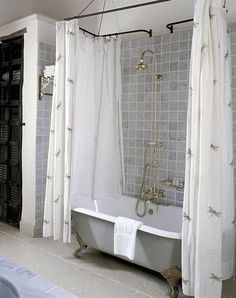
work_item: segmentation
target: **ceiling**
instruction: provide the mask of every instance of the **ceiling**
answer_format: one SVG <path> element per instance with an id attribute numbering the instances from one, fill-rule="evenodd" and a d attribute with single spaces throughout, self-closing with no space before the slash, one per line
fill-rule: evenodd
<path id="1" fill-rule="evenodd" d="M 165 26 L 168 23 L 190 18 L 193 17 L 194 0 L 171 0 L 171 1 L 144 7 L 104 15 L 101 29 L 101 33 L 107 33 L 138 29 L 153 29 L 154 34 L 168 32 Z M 39 13 L 55 19 L 60 20 L 66 17 L 73 16 L 79 13 L 91 0 L 6 0 L 0 0 L 0 26 L 33 13 Z M 106 0 L 106 9 L 107 9 L 131 5 L 144 2 L 148 2 L 151 0 Z M 94 32 L 98 32 L 100 17 L 90 17 L 80 21 L 81 27 L 83 27 Z M 236 0 L 227 0 L 227 6 L 229 11 L 228 18 L 230 22 L 234 22 L 236 19 Z M 99 0 L 95 0 L 93 4 L 85 12 L 92 12 L 102 10 L 103 1 Z M 191 26 L 191 24 L 184 24 L 184 25 L 176 27 L 176 30 Z"/>

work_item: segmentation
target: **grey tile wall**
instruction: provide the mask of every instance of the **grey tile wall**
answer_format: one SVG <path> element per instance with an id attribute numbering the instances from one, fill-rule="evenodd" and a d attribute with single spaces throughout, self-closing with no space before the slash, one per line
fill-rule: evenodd
<path id="1" fill-rule="evenodd" d="M 150 55 L 145 56 L 145 60 L 148 64 L 148 69 L 144 72 L 137 71 L 135 67 L 138 62 L 143 51 L 149 49 L 157 53 L 159 71 L 162 75 L 163 79 L 158 86 L 157 115 L 157 132 L 159 139 L 165 147 L 160 150 L 158 157 L 160 165 L 157 180 L 159 187 L 166 190 L 169 203 L 182 206 L 183 191 L 172 188 L 166 188 L 161 185 L 162 180 L 175 177 L 184 178 L 185 158 L 186 118 L 187 110 L 189 65 L 192 33 L 191 31 L 183 31 L 177 33 L 133 40 L 123 41 L 121 62 L 122 68 L 122 109 L 126 184 L 125 194 L 138 197 L 142 176 L 143 166 L 144 144 L 153 139 L 154 128 L 152 94 L 154 67 L 153 61 Z M 42 226 L 46 178 L 47 159 L 50 123 L 51 103 L 52 97 L 45 96 L 38 103 L 36 151 L 36 219 L 35 236 L 42 236 Z M 232 24 L 231 30 L 232 70 L 233 78 L 232 82 L 233 108 L 234 150 L 235 166 L 235 190 L 236 188 L 236 24 Z M 39 43 L 39 66 L 41 71 L 45 65 L 55 64 L 55 47 Z M 146 184 L 150 183 L 150 172 L 148 172 Z"/>
<path id="2" fill-rule="evenodd" d="M 52 96 L 44 96 L 37 102 L 37 120 L 36 143 L 36 216 L 35 233 L 35 237 L 39 237 L 42 236 L 43 221 L 44 205 L 45 192 L 46 184 L 47 162 L 49 141 L 50 121 L 51 117 Z M 45 65 L 50 65 L 55 64 L 55 47 L 43 43 L 39 43 L 39 52 L 38 59 L 39 71 L 40 75 Z M 46 91 L 49 92 L 49 90 Z"/>
<path id="3" fill-rule="evenodd" d="M 181 206 L 183 199 L 183 191 L 172 187 L 164 187 L 161 182 L 166 179 L 179 178 L 184 179 L 185 157 L 186 121 L 187 113 L 188 81 L 192 32 L 184 31 L 170 35 L 170 34 L 133 40 L 123 41 L 121 62 L 122 72 L 122 109 L 123 125 L 126 186 L 125 194 L 137 197 L 139 195 L 144 161 L 144 144 L 154 139 L 154 106 L 153 102 L 154 68 L 154 60 L 150 54 L 145 55 L 144 62 L 148 64 L 147 71 L 137 71 L 135 66 L 138 62 L 143 51 L 149 49 L 156 53 L 158 62 L 158 71 L 163 77 L 158 85 L 157 98 L 157 133 L 158 139 L 165 147 L 159 150 L 158 156 L 159 166 L 157 178 L 157 183 L 161 189 L 166 190 L 168 203 Z M 150 185 L 151 174 L 149 170 L 147 173 L 146 185 Z"/>

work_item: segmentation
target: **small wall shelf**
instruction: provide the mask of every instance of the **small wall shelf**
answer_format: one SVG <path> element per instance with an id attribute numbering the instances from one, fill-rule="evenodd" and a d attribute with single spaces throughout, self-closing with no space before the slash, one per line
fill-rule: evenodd
<path id="1" fill-rule="evenodd" d="M 41 100 L 42 96 L 46 95 L 47 96 L 51 96 L 54 94 L 51 92 L 46 92 L 46 91 L 50 86 L 50 89 L 52 89 L 54 80 L 54 76 L 45 76 L 41 75 L 39 79 L 40 89 L 39 99 Z"/>
<path id="2" fill-rule="evenodd" d="M 168 180 L 165 180 L 161 182 L 163 186 L 167 187 L 168 188 L 173 188 L 177 190 L 184 190 L 184 184 L 180 186 L 174 185 L 173 186 L 173 181 L 166 179 Z"/>

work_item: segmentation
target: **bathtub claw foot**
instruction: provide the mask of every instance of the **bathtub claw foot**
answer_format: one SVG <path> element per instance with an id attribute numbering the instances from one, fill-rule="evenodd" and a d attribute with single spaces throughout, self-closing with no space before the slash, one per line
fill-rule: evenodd
<path id="1" fill-rule="evenodd" d="M 79 245 L 79 248 L 74 252 L 74 256 L 77 258 L 80 258 L 81 252 L 85 250 L 87 247 L 87 246 L 82 239 L 78 233 L 76 233 L 76 238 Z"/>
<path id="2" fill-rule="evenodd" d="M 170 287 L 170 289 L 169 294 L 171 298 L 177 298 L 179 293 L 178 286 L 179 282 L 181 278 L 181 269 L 175 266 L 162 272 L 161 273 L 161 274 L 167 281 Z"/>

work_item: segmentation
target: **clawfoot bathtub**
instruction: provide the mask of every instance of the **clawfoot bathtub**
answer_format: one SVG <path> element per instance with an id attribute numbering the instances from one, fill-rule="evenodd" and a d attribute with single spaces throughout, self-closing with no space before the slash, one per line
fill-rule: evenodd
<path id="1" fill-rule="evenodd" d="M 135 257 L 133 261 L 128 260 L 126 257 L 116 256 L 160 273 L 165 277 L 171 287 L 170 292 L 171 297 L 178 297 L 178 282 L 181 277 L 181 245 L 182 208 L 174 206 L 155 205 L 151 204 L 148 205 L 148 213 L 142 218 L 135 216 L 135 209 L 136 199 L 131 197 L 121 196 L 123 197 L 100 200 L 96 202 L 96 210 L 94 205 L 90 206 L 86 203 L 81 207 L 72 209 L 73 223 L 73 227 L 77 234 L 77 238 L 80 248 L 75 252 L 75 256 L 80 257 L 80 253 L 88 246 L 92 247 L 103 252 L 114 255 L 113 249 L 114 235 L 114 224 L 117 216 L 123 216 L 142 221 L 143 223 L 137 231 Z"/>

